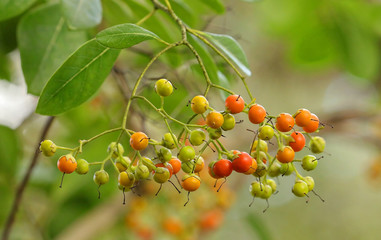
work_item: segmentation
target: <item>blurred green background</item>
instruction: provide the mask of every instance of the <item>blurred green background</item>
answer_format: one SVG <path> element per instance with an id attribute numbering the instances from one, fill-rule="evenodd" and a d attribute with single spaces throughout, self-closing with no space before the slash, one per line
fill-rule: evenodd
<path id="1" fill-rule="evenodd" d="M 253 178 L 232 176 L 224 187 L 228 193 L 219 197 L 206 187 L 192 194 L 190 205 L 183 207 L 186 197 L 184 193 L 179 196 L 169 185 L 155 198 L 150 195 L 143 201 L 129 193 L 126 206 L 122 206 L 122 194 L 117 188 L 117 176 L 110 173 L 110 183 L 101 187 L 102 199 L 97 199 L 97 187 L 92 180 L 93 168 L 86 177 L 73 174 L 65 177 L 63 189 L 58 188 L 61 176 L 56 167 L 57 155 L 50 159 L 41 156 L 28 185 L 10 239 L 269 239 L 378 239 L 381 233 L 379 218 L 381 211 L 381 117 L 380 113 L 381 61 L 381 4 L 376 1 L 364 0 L 331 1 L 327 0 L 242 1 L 232 0 L 223 1 L 224 7 L 211 0 L 206 5 L 196 1 L 172 1 L 178 14 L 190 25 L 206 31 L 231 35 L 240 43 L 247 55 L 252 74 L 247 80 L 258 103 L 262 104 L 271 115 L 286 112 L 293 113 L 302 106 L 317 114 L 322 122 L 330 125 L 318 134 L 327 140 L 326 151 L 316 170 L 307 174 L 315 177 L 316 191 L 327 201 L 323 203 L 314 195 L 308 203 L 292 194 L 293 176 L 281 177 L 278 194 L 270 198 L 270 208 L 263 214 L 267 202 L 257 198 L 252 207 L 248 208 L 251 198 L 248 188 Z M 120 125 L 125 103 L 116 82 L 110 75 L 94 99 L 81 106 L 60 116 L 55 120 L 48 136 L 59 145 L 71 147 L 76 145 L 79 139 L 87 139 L 102 131 Z M 13 200 L 15 190 L 26 169 L 35 149 L 45 117 L 32 114 L 15 130 L 0 126 L 0 226 L 3 226 Z M 166 76 L 178 87 L 167 106 L 168 111 L 180 118 L 191 111 L 184 106 L 192 96 L 204 90 L 203 81 L 193 63 L 180 57 L 185 53 L 179 50 L 171 52 L 148 74 L 143 94 L 153 101 L 159 101 L 153 90 L 154 81 L 148 79 Z M 102 24 L 107 26 L 125 22 L 135 22 L 147 13 L 143 6 L 150 6 L 148 2 L 113 0 L 103 2 L 104 18 Z M 123 52 L 117 64 L 126 73 L 127 87 L 131 87 L 143 66 L 149 59 L 143 51 L 147 44 L 130 51 Z M 147 105 L 137 104 L 129 124 L 134 129 L 143 129 L 159 140 L 163 130 L 158 128 L 158 116 L 151 112 L 139 113 Z M 227 134 L 224 142 L 229 149 L 250 147 L 254 135 L 245 128 L 253 127 L 241 116 L 246 122 Z M 11 80 L 18 68 L 17 50 L 0 52 L 0 78 Z M 116 138 L 117 134 L 110 134 L 88 145 L 82 158 L 100 160 L 105 157 L 108 144 Z M 211 231 L 201 230 L 198 219 L 212 209 L 218 200 L 223 202 L 222 221 Z M 155 30 L 165 39 L 176 39 L 176 26 L 162 14 L 142 25 L 148 29 L 160 21 L 164 23 Z M 182 221 L 186 233 L 177 237 L 164 229 L 162 224 L 167 216 L 174 216 Z M 220 84 L 228 86 L 248 100 L 240 81 L 226 70 L 219 80 Z M 2 41 L 14 41 L 12 22 L 18 22 L 17 17 L 0 23 Z M 218 92 L 214 91 L 214 97 L 209 101 L 217 108 L 223 109 L 223 101 Z M 123 144 L 127 148 L 129 139 L 123 139 Z M 301 158 L 307 151 L 296 154 Z M 113 171 L 112 166 L 106 166 L 107 170 Z M 191 81 L 200 81 L 195 86 Z M 157 49 L 159 44 L 151 47 Z"/>

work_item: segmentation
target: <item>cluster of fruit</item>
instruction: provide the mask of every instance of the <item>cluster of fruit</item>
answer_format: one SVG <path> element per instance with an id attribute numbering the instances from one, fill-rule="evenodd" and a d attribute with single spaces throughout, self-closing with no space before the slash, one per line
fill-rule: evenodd
<path id="1" fill-rule="evenodd" d="M 140 182 L 152 177 L 154 181 L 160 184 L 170 182 L 180 192 L 170 179 L 174 175 L 180 184 L 176 174 L 182 170 L 181 186 L 188 194 L 196 190 L 200 187 L 201 179 L 197 174 L 204 168 L 205 162 L 201 155 L 208 146 L 218 153 L 217 159 L 208 164 L 209 175 L 216 179 L 225 179 L 235 172 L 254 176 L 257 180 L 250 185 L 250 191 L 253 197 L 259 197 L 267 200 L 276 191 L 277 185 L 275 181 L 266 177 L 290 175 L 295 172 L 296 178 L 292 191 L 298 197 L 308 197 L 307 193 L 314 190 L 314 181 L 312 177 L 303 177 L 294 166 L 294 162 L 301 162 L 302 168 L 308 171 L 315 169 L 319 159 L 312 155 L 304 156 L 302 160 L 295 159 L 295 152 L 301 151 L 306 145 L 306 135 L 309 140 L 309 150 L 316 155 L 324 152 L 325 142 L 323 138 L 317 136 L 313 137 L 309 134 L 319 131 L 323 127 L 317 116 L 306 109 L 299 109 L 293 116 L 287 113 L 282 113 L 277 116 L 272 116 L 267 113 L 264 107 L 256 103 L 254 99 L 247 105 L 241 95 L 232 94 L 226 98 L 225 103 L 226 110 L 220 112 L 210 107 L 207 98 L 201 95 L 195 96 L 190 102 L 191 108 L 196 115 L 201 115 L 205 120 L 205 124 L 198 124 L 184 123 L 169 116 L 165 111 L 163 106 L 159 109 L 151 105 L 165 117 L 165 121 L 169 119 L 182 125 L 182 130 L 177 138 L 173 133 L 169 125 L 167 124 L 169 132 L 163 135 L 161 141 L 157 141 L 143 133 L 125 129 L 130 138 L 129 144 L 134 151 L 133 159 L 124 155 L 124 148 L 119 142 L 112 142 L 108 147 L 108 156 L 104 161 L 89 163 L 83 159 L 76 161 L 74 157 L 82 151 L 82 145 L 73 149 L 56 146 L 51 140 L 46 140 L 41 143 L 40 150 L 47 156 L 52 156 L 57 149 L 71 149 L 72 153 L 60 157 L 57 163 L 58 169 L 66 175 L 75 171 L 80 174 L 86 174 L 89 170 L 89 165 L 101 165 L 101 169 L 94 173 L 94 182 L 99 186 L 108 183 L 109 175 L 104 169 L 105 162 L 109 161 L 113 164 L 119 175 L 118 180 L 120 189 L 124 191 L 132 190 Z M 223 135 L 223 131 L 229 131 L 235 128 L 236 121 L 234 115 L 240 113 L 247 114 L 249 121 L 258 126 L 250 153 L 237 150 L 227 150 L 219 139 Z M 162 106 L 164 103 L 164 98 L 172 94 L 173 88 L 171 82 L 165 79 L 159 79 L 155 85 L 156 92 L 162 99 Z M 275 137 L 277 144 L 276 156 L 271 156 L 268 151 L 268 142 Z M 155 158 L 150 158 L 140 153 L 150 145 L 155 154 Z M 295 130 L 296 126 L 302 127 L 300 131 Z M 171 151 L 177 150 L 176 158 Z M 202 147 L 196 151 L 197 146 Z"/>

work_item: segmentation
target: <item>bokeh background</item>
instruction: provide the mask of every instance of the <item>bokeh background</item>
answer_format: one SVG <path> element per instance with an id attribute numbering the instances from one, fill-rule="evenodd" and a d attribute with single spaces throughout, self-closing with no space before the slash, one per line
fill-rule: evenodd
<path id="1" fill-rule="evenodd" d="M 182 1 L 173 1 L 178 14 L 191 25 L 207 31 L 231 35 L 240 43 L 246 53 L 253 74 L 247 80 L 257 100 L 272 116 L 282 112 L 293 113 L 301 107 L 307 108 L 318 115 L 321 121 L 329 125 L 319 133 L 327 142 L 325 153 L 316 170 L 308 174 L 315 178 L 317 192 L 325 199 L 324 203 L 313 195 L 308 204 L 291 193 L 294 177 L 280 177 L 279 193 L 270 198 L 270 208 L 264 213 L 266 202 L 257 198 L 252 207 L 247 207 L 252 200 L 248 189 L 253 177 L 232 176 L 218 194 L 204 168 L 202 175 L 205 179 L 202 188 L 191 195 L 191 202 L 185 208 L 186 194 L 179 195 L 170 185 L 165 187 L 157 198 L 153 196 L 158 186 L 150 183 L 144 189 L 146 197 L 141 197 L 128 193 L 126 206 L 122 205 L 123 196 L 117 187 L 117 177 L 110 173 L 110 183 L 101 187 L 102 199 L 97 199 L 97 187 L 92 181 L 93 168 L 85 177 L 74 174 L 65 177 L 63 189 L 58 188 L 61 176 L 56 167 L 57 156 L 50 158 L 41 156 L 25 192 L 12 234 L 11 239 L 273 239 L 378 239 L 381 232 L 379 219 L 381 211 L 381 123 L 380 104 L 381 70 L 381 5 L 378 1 L 364 0 L 331 1 L 325 0 L 243 1 L 225 0 L 221 8 L 211 9 L 185 0 L 190 9 L 182 8 Z M 22 108 L 7 94 L 11 87 L 1 83 L 0 106 L 12 115 L 2 114 L 0 132 L 0 226 L 3 226 L 13 200 L 15 190 L 21 179 L 35 150 L 41 130 L 46 118 L 33 113 L 37 97 L 26 96 L 25 91 L 18 88 L 17 102 L 25 101 Z M 92 100 L 56 118 L 48 135 L 58 145 L 72 147 L 81 139 L 86 139 L 102 131 L 120 124 L 125 102 L 120 90 L 120 82 L 110 76 Z M 154 78 L 165 76 L 179 88 L 167 106 L 171 113 L 180 118 L 190 111 L 185 106 L 190 98 L 204 89 L 202 79 L 192 61 L 179 58 L 185 51 L 172 52 L 148 73 L 142 93 L 153 101 L 159 101 L 153 90 Z M 138 1 L 103 1 L 104 19 L 100 28 L 124 22 L 136 22 L 139 18 Z M 144 44 L 123 53 L 117 63 L 127 81 L 124 86 L 129 90 L 151 53 Z M 133 107 L 133 115 L 129 124 L 131 128 L 142 129 L 159 139 L 163 130 L 157 127 L 161 120 L 153 113 L 147 112 L 144 103 Z M 13 50 L 1 55 L 1 77 L 22 88 L 23 83 L 18 50 Z M 235 132 L 227 133 L 223 143 L 229 148 L 249 149 L 254 135 L 247 128 L 253 128 L 243 116 L 239 116 L 246 122 L 237 126 Z M 102 160 L 106 155 L 107 145 L 118 136 L 111 134 L 90 144 L 83 155 L 85 159 Z M 219 80 L 248 99 L 239 80 L 227 71 Z M 164 22 L 164 28 L 176 30 L 162 14 L 142 26 L 148 28 L 160 20 Z M 213 99 L 209 101 L 217 108 L 223 109 L 223 101 L 218 91 L 214 91 Z M 12 39 L 12 30 L 4 30 L 5 22 L 0 22 L 3 39 Z M 209 151 L 204 159 L 212 159 L 217 157 Z M 128 139 L 122 139 L 128 153 Z M 107 170 L 113 171 L 112 166 L 106 166 Z M 191 81 L 200 81 L 195 86 Z M 17 23 L 17 18 L 9 20 Z M 306 151 L 296 155 L 301 157 Z"/>

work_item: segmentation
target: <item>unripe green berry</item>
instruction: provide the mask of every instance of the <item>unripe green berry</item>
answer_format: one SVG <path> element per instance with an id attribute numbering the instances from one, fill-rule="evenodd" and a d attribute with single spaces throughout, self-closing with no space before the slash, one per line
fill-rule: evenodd
<path id="1" fill-rule="evenodd" d="M 195 167 L 195 163 L 193 161 L 189 161 L 187 162 L 182 162 L 181 167 L 182 170 L 186 173 L 191 173 Z"/>
<path id="2" fill-rule="evenodd" d="M 189 138 L 190 143 L 194 146 L 198 146 L 205 142 L 206 136 L 203 130 L 199 129 L 198 129 L 191 131 Z"/>
<path id="3" fill-rule="evenodd" d="M 224 115 L 224 122 L 222 126 L 220 127 L 225 131 L 231 130 L 235 127 L 236 121 L 235 123 L 235 119 L 233 115 L 229 113 L 228 113 Z"/>
<path id="4" fill-rule="evenodd" d="M 270 140 L 274 135 L 274 129 L 270 126 L 266 125 L 260 128 L 259 129 L 259 133 L 258 135 L 259 139 L 266 140 Z"/>
<path id="5" fill-rule="evenodd" d="M 123 157 L 119 156 L 116 161 L 115 164 L 119 171 L 120 172 L 125 171 L 131 163 L 131 160 L 126 156 Z"/>
<path id="6" fill-rule="evenodd" d="M 191 160 L 194 159 L 196 154 L 194 148 L 190 146 L 185 146 L 181 148 L 178 154 L 178 158 L 183 162 L 186 162 Z"/>
<path id="7" fill-rule="evenodd" d="M 315 169 L 318 163 L 318 162 L 315 156 L 311 155 L 307 155 L 303 157 L 302 162 L 302 168 L 307 171 L 310 171 Z"/>
<path id="8" fill-rule="evenodd" d="M 166 133 L 166 135 L 165 133 L 162 139 L 162 146 L 163 146 L 169 149 L 174 149 L 176 146 L 177 141 L 177 137 L 174 135 L 170 133 Z"/>
<path id="9" fill-rule="evenodd" d="M 308 189 L 308 191 L 312 191 L 315 185 L 314 179 L 310 176 L 307 176 L 302 179 L 307 183 Z"/>
<path id="10" fill-rule="evenodd" d="M 153 176 L 154 181 L 156 181 L 158 183 L 164 183 L 169 180 L 170 174 L 169 170 L 167 168 L 161 167 L 157 167 Z"/>
<path id="11" fill-rule="evenodd" d="M 161 148 L 159 151 L 159 157 L 160 161 L 164 163 L 164 162 L 168 162 L 169 161 L 172 159 L 172 154 L 171 150 L 170 150 L 167 148 Z"/>
<path id="12" fill-rule="evenodd" d="M 269 186 L 271 186 L 273 194 L 276 190 L 277 188 L 277 186 L 276 182 L 272 179 L 267 179 L 266 182 Z"/>
<path id="13" fill-rule="evenodd" d="M 263 140 L 259 140 L 259 147 L 258 147 L 260 151 L 262 151 L 266 153 L 268 150 L 268 146 L 267 142 Z M 254 142 L 251 150 L 252 152 L 257 150 L 258 140 L 255 140 Z"/>
<path id="14" fill-rule="evenodd" d="M 77 160 L 77 167 L 75 171 L 79 174 L 83 175 L 88 173 L 89 169 L 89 164 L 86 160 L 82 159 L 78 159 L 80 160 Z"/>
<path id="15" fill-rule="evenodd" d="M 270 198 L 270 197 L 272 194 L 273 193 L 272 188 L 270 185 L 264 184 L 263 187 L 263 192 L 260 196 L 260 198 L 266 199 Z"/>
<path id="16" fill-rule="evenodd" d="M 283 175 L 287 175 L 285 176 L 291 175 L 294 171 L 295 170 L 292 164 L 290 163 L 286 163 L 288 164 L 281 164 L 280 173 Z"/>
<path id="17" fill-rule="evenodd" d="M 292 189 L 293 194 L 299 197 L 304 197 L 308 192 L 308 187 L 307 183 L 301 180 L 297 180 L 294 185 Z"/>
<path id="18" fill-rule="evenodd" d="M 39 148 L 43 155 L 49 157 L 54 155 L 57 149 L 57 146 L 50 140 L 45 140 L 40 143 L 40 148 Z"/>
<path id="19" fill-rule="evenodd" d="M 280 175 L 281 174 L 280 169 L 281 169 L 281 165 L 277 162 L 273 162 L 273 163 L 268 170 L 268 175 L 271 177 L 276 177 Z"/>
<path id="20" fill-rule="evenodd" d="M 143 160 L 145 161 L 142 161 L 144 165 L 148 167 L 149 171 L 151 172 L 153 171 L 153 167 L 151 167 L 155 164 L 153 162 L 150 158 L 146 157 L 143 157 Z M 132 169 L 134 166 L 131 167 L 131 168 Z"/>
<path id="21" fill-rule="evenodd" d="M 157 81 L 156 80 L 155 86 L 155 90 L 159 96 L 165 97 L 171 95 L 173 91 L 173 87 L 171 82 L 166 79 L 161 79 Z"/>
<path id="22" fill-rule="evenodd" d="M 264 192 L 264 185 L 262 183 L 255 181 L 253 182 L 252 182 L 249 188 L 249 192 L 251 193 L 253 197 L 261 197 Z"/>
<path id="23" fill-rule="evenodd" d="M 118 144 L 115 142 L 111 142 L 108 147 L 107 151 L 109 152 L 107 153 L 112 153 L 112 157 L 115 158 L 116 158 L 120 155 L 123 155 L 124 151 L 124 147 L 119 143 Z"/>
<path id="24" fill-rule="evenodd" d="M 325 141 L 322 137 L 316 136 L 317 137 L 312 137 L 311 141 L 310 139 L 309 147 L 311 151 L 312 152 L 316 154 L 322 153 L 324 151 L 325 147 Z"/>
<path id="25" fill-rule="evenodd" d="M 135 175 L 137 180 L 144 180 L 148 178 L 150 176 L 150 172 L 147 166 L 143 165 L 139 165 L 136 169 L 135 171 Z"/>
<path id="26" fill-rule="evenodd" d="M 256 177 L 260 177 L 264 176 L 267 172 L 267 165 L 266 165 L 262 162 L 261 161 L 257 161 L 257 165 L 258 163 L 256 171 L 251 175 L 254 175 Z"/>
<path id="27" fill-rule="evenodd" d="M 107 183 L 109 181 L 109 177 L 108 173 L 104 170 L 98 170 L 100 171 L 96 171 L 93 177 L 94 182 L 98 185 L 102 185 Z"/>
<path id="28" fill-rule="evenodd" d="M 219 139 L 222 135 L 222 131 L 221 128 L 213 129 L 214 128 L 209 128 L 207 129 L 209 136 L 209 138 L 215 140 Z"/>

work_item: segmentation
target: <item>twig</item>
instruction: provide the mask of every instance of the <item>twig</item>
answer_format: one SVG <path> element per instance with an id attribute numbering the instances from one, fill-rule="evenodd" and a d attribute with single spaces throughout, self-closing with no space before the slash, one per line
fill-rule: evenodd
<path id="1" fill-rule="evenodd" d="M 54 117 L 49 117 L 44 127 L 37 145 L 36 149 L 26 173 L 25 174 L 22 181 L 18 187 L 16 192 L 14 201 L 9 215 L 8 216 L 2 235 L 2 240 L 7 240 L 11 231 L 11 229 L 15 220 L 15 217 L 19 207 L 25 189 L 27 184 L 28 184 L 31 174 L 37 162 L 40 151 L 39 150 L 40 142 L 44 140 L 51 126 L 54 119 Z"/>

